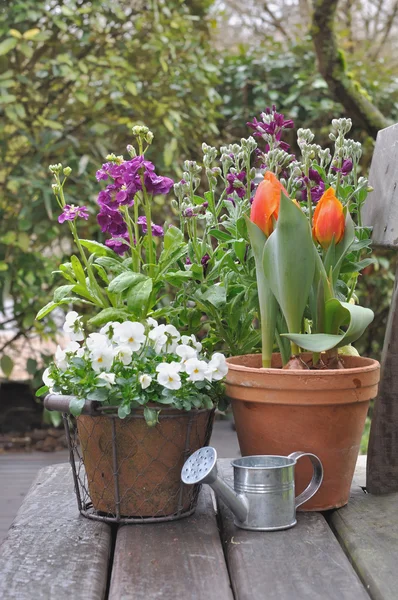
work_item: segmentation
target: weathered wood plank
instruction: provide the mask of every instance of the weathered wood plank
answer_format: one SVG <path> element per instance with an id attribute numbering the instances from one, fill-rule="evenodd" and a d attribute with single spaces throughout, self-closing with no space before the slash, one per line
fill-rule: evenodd
<path id="1" fill-rule="evenodd" d="M 232 514 L 221 501 L 219 507 L 226 553 L 231 579 L 236 600 L 333 600 L 370 600 L 368 595 L 323 516 L 318 513 L 298 513 L 296 526 L 288 530 L 276 532 L 257 532 L 241 530 L 234 526 Z M 220 461 L 222 474 L 230 481 L 232 473 L 227 461 Z"/>
<path id="2" fill-rule="evenodd" d="M 382 494 L 398 491 L 398 284 L 398 269 L 397 269 L 394 292 L 390 309 L 384 341 L 381 363 L 381 378 L 377 398 L 375 402 L 369 441 L 367 475 L 366 487 L 371 494 Z M 398 194 L 396 199 L 398 211 Z"/>
<path id="3" fill-rule="evenodd" d="M 369 175 L 369 182 L 374 190 L 369 194 L 362 211 L 362 217 L 364 225 L 373 226 L 372 241 L 374 245 L 398 248 L 398 123 L 378 132 Z"/>
<path id="4" fill-rule="evenodd" d="M 357 469 L 349 505 L 332 513 L 330 523 L 342 545 L 369 592 L 372 600 L 396 600 L 397 596 L 398 580 L 397 576 L 398 558 L 398 493 L 378 497 L 364 492 L 361 486 L 365 485 L 365 472 L 363 468 Z"/>
<path id="5" fill-rule="evenodd" d="M 54 600 L 101 600 L 105 596 L 111 541 L 111 530 L 107 524 L 87 520 L 79 515 L 73 488 L 72 478 L 69 464 L 44 468 L 40 470 L 13 523 L 0 549 L 0 599 L 5 600 Z"/>
<path id="6" fill-rule="evenodd" d="M 180 521 L 164 523 L 119 527 L 116 542 L 115 555 L 109 596 L 109 600 L 153 600 L 157 599 L 168 600 L 186 599 L 195 600 L 233 600 L 229 578 L 220 539 L 211 494 L 206 485 L 201 491 L 197 510 L 194 516 Z"/>

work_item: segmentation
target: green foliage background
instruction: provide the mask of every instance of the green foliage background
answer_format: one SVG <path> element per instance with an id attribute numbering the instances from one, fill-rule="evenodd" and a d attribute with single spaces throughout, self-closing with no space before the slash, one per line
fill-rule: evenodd
<path id="1" fill-rule="evenodd" d="M 313 128 L 321 145 L 325 143 L 331 117 L 346 116 L 343 107 L 332 98 L 325 82 L 318 73 L 311 39 L 303 35 L 294 42 L 279 42 L 272 38 L 240 48 L 216 50 L 211 38 L 210 0 L 152 0 L 148 1 L 99 0 L 11 0 L 0 8 L 0 312 L 6 298 L 13 298 L 17 331 L 23 334 L 40 325 L 34 322 L 35 313 L 50 299 L 50 273 L 68 248 L 67 228 L 58 225 L 56 204 L 51 191 L 48 164 L 60 162 L 72 166 L 73 172 L 68 188 L 68 202 L 88 205 L 92 215 L 81 236 L 100 239 L 95 219 L 95 197 L 99 189 L 94 174 L 108 152 L 122 153 L 130 140 L 129 128 L 135 123 L 146 123 L 156 135 L 150 157 L 161 174 L 179 177 L 184 158 L 198 159 L 201 141 L 217 144 L 233 141 L 247 134 L 246 122 L 272 103 L 302 126 Z M 346 55 L 351 72 L 384 113 L 394 121 L 398 116 L 398 77 L 382 56 L 371 65 L 364 60 L 364 49 L 360 44 Z M 374 325 L 360 349 L 379 356 L 393 278 L 390 266 L 391 254 L 384 254 L 359 287 L 365 303 L 378 311 Z M 365 148 L 364 167 L 369 166 L 373 144 L 364 131 L 354 127 L 353 137 L 363 142 Z M 159 212 L 171 213 L 168 204 L 159 208 Z"/>

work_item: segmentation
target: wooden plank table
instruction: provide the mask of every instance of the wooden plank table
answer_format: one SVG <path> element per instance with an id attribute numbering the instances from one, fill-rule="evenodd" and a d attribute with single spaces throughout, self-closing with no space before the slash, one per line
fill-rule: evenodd
<path id="1" fill-rule="evenodd" d="M 318 513 L 298 513 L 298 523 L 294 528 L 279 532 L 251 532 L 236 528 L 229 510 L 221 503 L 217 508 L 208 486 L 202 488 L 196 515 L 180 521 L 156 524 L 115 526 L 85 519 L 78 514 L 69 464 L 49 467 L 40 471 L 0 549 L 0 599 L 5 600 L 70 600 L 142 600 L 190 600 L 313 600 L 395 600 L 398 596 L 398 493 L 378 498 L 364 492 L 365 465 L 362 460 L 357 468 L 349 506 L 325 515 Z M 227 478 L 233 477 L 229 460 L 220 460 L 220 469 Z"/>

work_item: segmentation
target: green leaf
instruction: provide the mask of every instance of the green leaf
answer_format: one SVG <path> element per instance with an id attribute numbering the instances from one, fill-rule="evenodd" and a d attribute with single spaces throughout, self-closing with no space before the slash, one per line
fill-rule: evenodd
<path id="1" fill-rule="evenodd" d="M 343 260 L 347 253 L 350 249 L 355 240 L 355 226 L 350 214 L 347 210 L 345 225 L 345 229 L 343 238 L 340 243 L 335 246 L 335 262 L 333 266 L 333 284 L 334 286 L 339 276 Z M 325 270 L 329 273 L 328 269 Z"/>
<path id="2" fill-rule="evenodd" d="M 106 246 L 96 241 L 88 240 L 82 239 L 84 240 L 80 240 L 81 245 L 87 249 L 91 253 L 97 256 L 107 256 L 113 258 L 115 257 L 116 253 L 112 250 Z"/>
<path id="3" fill-rule="evenodd" d="M 65 298 L 70 296 L 71 291 L 72 291 L 75 286 L 73 285 L 65 285 L 59 287 L 55 289 L 53 298 L 55 303 L 58 303 Z"/>
<path id="4" fill-rule="evenodd" d="M 77 256 L 73 255 L 70 257 L 72 268 L 75 276 L 77 280 L 81 285 L 85 286 L 85 273 L 80 261 Z"/>
<path id="5" fill-rule="evenodd" d="M 164 239 L 164 250 L 169 251 L 173 249 L 177 245 L 181 245 L 184 241 L 184 237 L 182 233 L 179 228 L 173 226 L 168 228 L 165 234 Z"/>
<path id="6" fill-rule="evenodd" d="M 70 400 L 69 407 L 70 413 L 74 416 L 78 416 L 80 415 L 85 404 L 85 399 L 73 398 Z"/>
<path id="7" fill-rule="evenodd" d="M 4 376 L 8 379 L 10 376 L 12 372 L 14 367 L 14 363 L 12 359 L 7 355 L 3 355 L 0 360 L 0 365 L 1 369 L 3 372 Z"/>
<path id="8" fill-rule="evenodd" d="M 102 402 L 106 400 L 108 396 L 108 391 L 106 388 L 100 387 L 102 388 L 98 388 L 91 392 L 87 395 L 87 400 L 92 401 Z"/>
<path id="9" fill-rule="evenodd" d="M 226 242 L 234 240 L 232 236 L 226 232 L 220 230 L 214 229 L 213 229 L 209 231 L 209 234 L 220 241 Z"/>
<path id="10" fill-rule="evenodd" d="M 133 287 L 129 291 L 127 295 L 127 303 L 128 309 L 138 316 L 145 316 L 146 309 L 152 290 L 153 283 L 151 278 L 145 278 L 145 280 L 141 280 Z"/>
<path id="11" fill-rule="evenodd" d="M 0 43 L 0 56 L 7 54 L 10 51 L 17 45 L 18 41 L 17 37 L 6 38 L 3 42 Z"/>
<path id="12" fill-rule="evenodd" d="M 169 272 L 163 276 L 163 279 L 170 284 L 174 286 L 181 286 L 185 282 L 192 279 L 193 274 L 190 270 L 184 271 L 179 271 Z"/>
<path id="13" fill-rule="evenodd" d="M 226 304 L 226 290 L 224 286 L 216 284 L 209 288 L 202 294 L 198 292 L 197 295 L 204 301 L 209 303 L 216 308 L 219 309 Z"/>
<path id="14" fill-rule="evenodd" d="M 281 192 L 280 210 L 276 229 L 270 236 L 265 244 L 263 256 L 263 264 L 264 272 L 272 292 L 275 296 L 285 318 L 290 333 L 301 332 L 302 319 L 314 278 L 315 268 L 315 250 L 309 225 L 307 218 L 298 206 Z"/>
<path id="15" fill-rule="evenodd" d="M 120 259 L 113 258 L 107 257 L 98 257 L 95 261 L 96 263 L 112 272 L 119 274 L 128 271 L 127 267 L 121 263 Z"/>
<path id="16" fill-rule="evenodd" d="M 35 396 L 38 397 L 43 396 L 43 395 L 48 393 L 49 389 L 49 387 L 45 385 L 41 387 L 36 391 L 36 392 Z"/>
<path id="17" fill-rule="evenodd" d="M 246 218 L 246 224 L 253 253 L 255 259 L 257 284 L 261 323 L 262 341 L 262 363 L 264 367 L 270 367 L 274 343 L 278 309 L 276 300 L 264 271 L 263 264 L 263 259 L 264 249 L 267 239 L 264 233 L 250 219 Z"/>
<path id="18" fill-rule="evenodd" d="M 114 321 L 120 321 L 122 322 L 128 319 L 128 312 L 122 309 L 112 308 L 106 308 L 99 313 L 88 321 L 91 326 L 95 327 L 99 327 L 104 325 L 109 322 Z"/>
<path id="19" fill-rule="evenodd" d="M 32 358 L 28 358 L 26 365 L 27 371 L 30 375 L 35 375 L 35 374 L 37 371 L 37 362 L 36 360 Z"/>
<path id="20" fill-rule="evenodd" d="M 159 413 L 160 412 L 156 410 L 145 406 L 144 411 L 144 417 L 146 422 L 149 427 L 152 427 L 159 423 L 158 417 Z"/>
<path id="21" fill-rule="evenodd" d="M 60 305 L 59 304 L 55 302 L 51 301 L 46 305 L 37 313 L 36 318 L 37 320 L 41 320 L 56 308 Z"/>
<path id="22" fill-rule="evenodd" d="M 143 281 L 148 278 L 142 274 L 129 271 L 122 273 L 113 279 L 110 283 L 108 287 L 108 291 L 112 293 L 121 293 L 126 290 L 135 285 L 141 281 Z"/>
<path id="23" fill-rule="evenodd" d="M 246 249 L 247 245 L 246 240 L 242 239 L 240 239 L 233 242 L 233 246 L 236 256 L 242 264 L 245 260 Z"/>
<path id="24" fill-rule="evenodd" d="M 283 334 L 289 339 L 300 347 L 312 352 L 321 352 L 329 350 L 333 348 L 345 346 L 354 342 L 362 335 L 369 324 L 373 321 L 374 313 L 370 309 L 349 303 L 341 302 L 335 298 L 326 301 L 325 316 L 325 323 L 331 333 L 305 334 Z M 348 325 L 346 332 L 338 334 L 334 332 L 344 325 Z"/>

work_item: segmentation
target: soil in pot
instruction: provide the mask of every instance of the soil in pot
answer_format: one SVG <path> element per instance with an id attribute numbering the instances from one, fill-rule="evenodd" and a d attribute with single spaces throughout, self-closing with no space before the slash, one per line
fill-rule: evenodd
<path id="1" fill-rule="evenodd" d="M 165 517 L 188 511 L 193 508 L 197 490 L 189 486 L 183 486 L 180 480 L 181 469 L 186 458 L 196 450 L 207 444 L 210 438 L 214 415 L 214 411 L 201 410 L 188 412 L 169 409 L 163 409 L 159 417 L 159 423 L 154 427 L 148 427 L 142 415 L 142 411 L 137 411 L 132 417 L 122 420 L 116 417 L 106 416 L 89 416 L 83 415 L 77 418 L 77 424 L 91 501 L 95 510 L 110 515 L 116 515 L 113 447 L 112 440 L 112 419 L 115 425 L 115 442 L 120 503 L 120 515 L 126 517 Z"/>
<path id="2" fill-rule="evenodd" d="M 280 355 L 273 355 L 273 369 L 262 369 L 260 355 L 247 355 L 228 359 L 229 370 L 226 385 L 226 393 L 231 400 L 240 447 L 243 456 L 265 454 L 287 455 L 295 451 L 313 452 L 321 459 L 324 469 L 324 480 L 318 492 L 303 506 L 301 510 L 325 510 L 342 506 L 348 502 L 351 485 L 370 399 L 376 397 L 380 366 L 376 360 L 350 356 L 344 357 L 345 369 L 327 370 L 282 370 Z M 312 470 L 309 460 L 303 458 L 296 465 L 296 494 L 301 493 L 310 480 Z M 304 360 L 310 360 L 310 355 L 304 355 Z"/>

